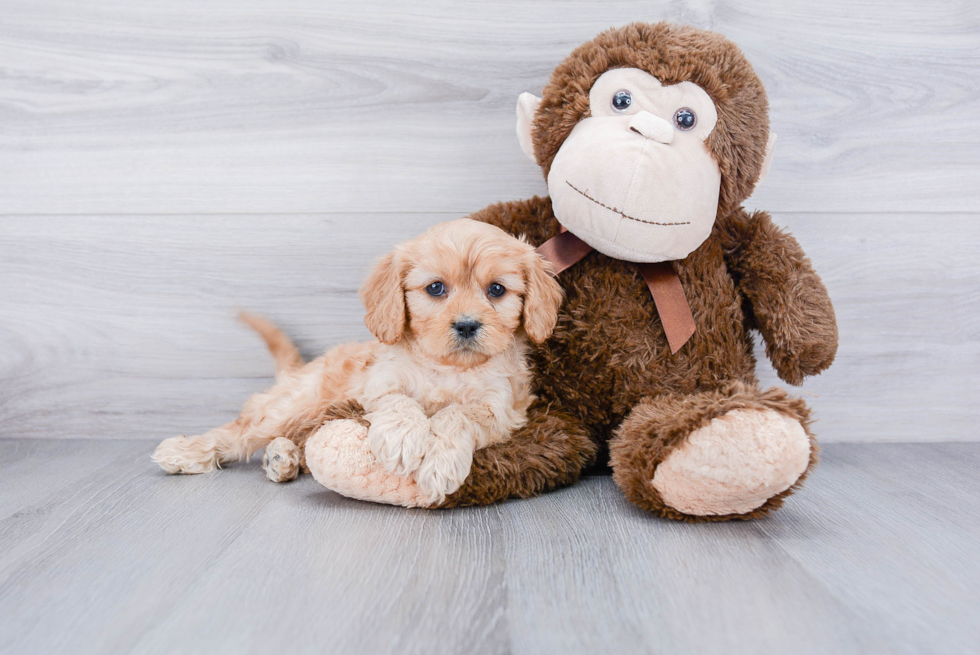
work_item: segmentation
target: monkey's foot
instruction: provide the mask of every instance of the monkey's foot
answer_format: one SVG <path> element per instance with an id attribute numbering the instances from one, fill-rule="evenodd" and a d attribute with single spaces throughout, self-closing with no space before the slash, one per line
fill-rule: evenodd
<path id="1" fill-rule="evenodd" d="M 810 456 L 809 438 L 800 422 L 769 409 L 761 410 L 734 410 L 714 419 L 707 425 L 695 431 L 656 468 L 651 484 L 666 505 L 682 513 L 695 516 L 745 514 L 762 506 L 766 501 L 790 488 L 801 476 L 807 468 Z"/>
<path id="2" fill-rule="evenodd" d="M 717 389 L 686 395 L 668 395 L 643 400 L 632 411 L 609 444 L 614 479 L 631 502 L 660 516 L 687 521 L 704 521 L 759 518 L 780 507 L 785 497 L 794 491 L 816 461 L 817 446 L 807 428 L 810 414 L 804 402 L 778 389 L 761 390 L 741 382 L 730 382 Z"/>
<path id="3" fill-rule="evenodd" d="M 350 498 L 408 507 L 424 507 L 430 504 L 411 476 L 405 477 L 386 472 L 375 458 L 367 442 L 368 428 L 364 421 L 355 419 L 328 420 L 305 444 L 306 463 L 315 479 L 325 487 Z"/>

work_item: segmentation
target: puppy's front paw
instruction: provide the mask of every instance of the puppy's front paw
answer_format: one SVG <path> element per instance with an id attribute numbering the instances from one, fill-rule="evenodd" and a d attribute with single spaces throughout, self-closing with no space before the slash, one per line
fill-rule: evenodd
<path id="1" fill-rule="evenodd" d="M 433 505 L 442 503 L 448 495 L 458 490 L 470 473 L 474 448 L 468 443 L 459 443 L 433 434 L 433 438 L 429 443 L 420 467 L 415 475 L 416 484 L 425 496 L 428 502 Z"/>
<path id="2" fill-rule="evenodd" d="M 426 441 L 430 432 L 428 419 L 421 410 L 415 411 L 408 410 L 400 412 L 389 411 L 370 413 L 365 418 L 370 421 L 367 439 L 369 448 L 385 471 L 393 475 L 407 476 L 417 470 L 422 461 Z"/>

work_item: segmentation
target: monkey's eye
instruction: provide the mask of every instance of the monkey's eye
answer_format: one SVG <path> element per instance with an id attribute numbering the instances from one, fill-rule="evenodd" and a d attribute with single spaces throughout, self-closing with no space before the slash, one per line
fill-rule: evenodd
<path id="1" fill-rule="evenodd" d="M 506 288 L 502 285 L 498 283 L 492 283 L 489 287 L 487 292 L 489 296 L 494 298 L 498 298 L 502 296 L 506 293 Z"/>
<path id="2" fill-rule="evenodd" d="M 438 281 L 432 283 L 426 287 L 426 292 L 431 296 L 436 297 L 441 296 L 445 294 L 445 286 L 443 282 Z"/>
<path id="3" fill-rule="evenodd" d="M 632 98 L 630 91 L 626 90 L 619 90 L 613 95 L 611 103 L 614 110 L 618 112 L 624 112 L 631 106 Z"/>
<path id="4" fill-rule="evenodd" d="M 696 125 L 697 119 L 695 113 L 690 108 L 682 108 L 676 111 L 674 117 L 674 122 L 677 128 L 683 131 L 687 131 L 691 129 Z"/>

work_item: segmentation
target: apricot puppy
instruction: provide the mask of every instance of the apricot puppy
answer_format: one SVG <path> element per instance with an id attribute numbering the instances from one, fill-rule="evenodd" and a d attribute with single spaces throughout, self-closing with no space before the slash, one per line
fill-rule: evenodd
<path id="1" fill-rule="evenodd" d="M 318 429 L 335 406 L 354 400 L 364 406 L 369 423 L 368 444 L 379 464 L 389 473 L 413 477 L 430 503 L 437 503 L 459 488 L 469 473 L 473 451 L 504 440 L 526 421 L 526 411 L 533 399 L 526 356 L 527 338 L 542 343 L 554 329 L 563 293 L 547 263 L 527 244 L 488 224 L 462 219 L 436 225 L 419 237 L 398 246 L 379 262 L 361 289 L 361 298 L 367 310 L 365 322 L 377 341 L 340 345 L 304 366 L 296 348 L 274 325 L 257 317 L 242 317 L 264 337 L 278 364 L 277 385 L 249 399 L 237 420 L 196 437 L 177 437 L 161 442 L 153 458 L 168 473 L 204 473 L 231 461 L 247 459 L 260 448 L 268 447 L 264 465 L 271 480 L 292 480 L 304 464 L 302 448 L 308 436 Z"/>

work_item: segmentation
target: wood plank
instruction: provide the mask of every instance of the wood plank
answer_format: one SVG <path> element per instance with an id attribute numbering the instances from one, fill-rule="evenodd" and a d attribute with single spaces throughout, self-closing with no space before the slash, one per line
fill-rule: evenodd
<path id="1" fill-rule="evenodd" d="M 308 475 L 286 486 L 267 482 L 256 464 L 239 465 L 205 476 L 165 477 L 145 457 L 152 442 L 81 441 L 92 454 L 116 448 L 118 457 L 88 458 L 77 441 L 0 440 L 0 462 L 17 457 L 21 468 L 39 470 L 33 497 L 14 513 L 0 512 L 0 652 L 144 653 L 269 651 L 563 653 L 597 652 L 800 653 L 967 653 L 980 636 L 973 617 L 980 606 L 978 444 L 831 444 L 808 485 L 771 519 L 747 523 L 687 525 L 655 519 L 628 504 L 609 477 L 593 477 L 561 492 L 493 507 L 433 512 L 379 506 L 347 500 L 321 489 Z M 59 489 L 49 487 L 54 471 L 81 477 Z"/>
<path id="2" fill-rule="evenodd" d="M 689 525 L 657 520 L 628 504 L 609 477 L 589 478 L 574 488 L 526 502 L 514 502 L 503 505 L 504 550 L 507 561 L 508 615 L 514 634 L 515 652 L 783 653 L 887 652 L 892 640 L 872 624 L 859 621 L 812 576 L 749 523 Z"/>
<path id="3" fill-rule="evenodd" d="M 0 331 L 7 346 L 0 350 L 0 379 L 6 398 L 0 409 L 0 436 L 162 438 L 177 433 L 196 433 L 233 418 L 248 395 L 271 384 L 272 363 L 259 339 L 233 318 L 240 306 L 262 313 L 281 324 L 311 358 L 335 343 L 368 337 L 355 291 L 373 261 L 393 244 L 450 215 L 325 215 L 289 216 L 6 217 L 0 224 Z M 826 441 L 973 440 L 980 411 L 972 400 L 980 384 L 980 268 L 974 253 L 980 243 L 980 216 L 947 216 L 919 215 L 775 216 L 796 234 L 830 289 L 842 333 L 838 360 L 828 372 L 807 382 L 801 391 L 817 411 L 819 436 Z M 765 385 L 782 385 L 764 362 L 759 371 Z"/>
<path id="4" fill-rule="evenodd" d="M 626 503 L 609 478 L 592 478 L 575 488 L 528 502 L 503 505 L 508 590 L 512 590 L 511 624 L 522 652 L 562 652 L 573 648 L 588 652 L 766 652 L 835 653 L 858 652 L 921 653 L 970 652 L 980 636 L 974 617 L 980 604 L 976 561 L 980 507 L 975 471 L 980 454 L 977 444 L 829 444 L 823 462 L 802 491 L 781 511 L 765 521 L 690 526 L 656 521 Z"/>
<path id="5" fill-rule="evenodd" d="M 149 457 L 144 444 L 117 440 L 96 440 L 80 438 L 60 441 L 57 446 L 48 445 L 44 440 L 0 439 L 0 517 L 5 517 L 16 512 L 29 502 L 35 504 L 35 512 L 39 499 L 46 497 L 38 493 L 50 493 L 50 501 L 45 505 L 46 511 L 55 505 L 66 492 L 73 489 L 95 470 L 117 468 L 121 466 L 128 468 L 134 458 Z"/>
<path id="6" fill-rule="evenodd" d="M 347 500 L 321 488 L 307 475 L 295 484 L 277 485 L 266 481 L 257 465 L 240 465 L 205 476 L 167 477 L 147 458 L 152 442 L 113 442 L 113 446 L 141 450 L 142 456 L 110 470 L 90 465 L 87 478 L 62 491 L 55 501 L 39 479 L 37 504 L 0 522 L 0 652 L 267 652 L 288 645 L 330 644 L 338 652 L 404 652 L 415 643 L 439 644 L 450 652 L 463 652 L 476 643 L 487 653 L 507 652 L 501 563 L 492 537 L 499 528 L 498 510 L 492 507 L 442 513 L 407 510 Z M 73 466 L 62 458 L 36 457 L 29 463 L 66 470 Z M 35 452 L 58 452 L 71 442 L 34 440 Z"/>
<path id="7" fill-rule="evenodd" d="M 0 638 L 0 652 L 128 652 L 127 645 L 169 611 L 240 535 L 270 498 L 269 493 L 287 491 L 253 484 L 246 476 L 229 475 L 230 471 L 197 478 L 165 477 L 146 456 L 153 444 L 142 441 L 141 456 L 108 471 L 96 469 L 83 481 L 61 495 L 51 512 L 26 511 L 0 521 L 0 534 L 15 544 L 5 543 L 0 571 L 0 602 L 4 617 Z"/>
<path id="8" fill-rule="evenodd" d="M 887 634 L 893 642 L 886 652 L 907 653 L 935 653 L 972 652 L 980 641 L 980 628 L 975 621 L 980 604 L 980 571 L 976 566 L 980 527 L 980 487 L 976 475 L 980 454 L 976 444 L 850 444 L 829 446 L 813 480 L 776 520 L 759 523 L 758 528 L 855 613 Z"/>
<path id="9" fill-rule="evenodd" d="M 500 520 L 496 507 L 442 513 L 377 506 L 345 499 L 319 488 L 308 475 L 299 482 L 289 485 L 287 500 L 262 513 L 170 612 L 159 618 L 131 647 L 133 653 L 171 653 L 191 645 L 201 652 L 273 652 L 290 643 L 312 652 L 320 652 L 325 643 L 336 653 L 388 653 L 421 652 L 426 649 L 450 653 L 508 653 L 508 629 L 505 618 L 506 594 L 497 538 Z"/>
<path id="10" fill-rule="evenodd" d="M 622 1 L 597 3 L 446 1 L 407 5 L 381 0 L 329 4 L 314 0 L 256 0 L 245 10 L 234 0 L 207 2 L 3 0 L 0 48 L 5 74 L 0 77 L 0 194 L 3 213 L 16 213 L 471 212 L 496 200 L 524 198 L 545 189 L 539 172 L 520 152 L 514 134 L 514 105 L 520 91 L 540 91 L 553 67 L 576 46 L 611 25 L 666 19 L 721 31 L 742 46 L 767 85 L 780 146 L 772 175 L 751 204 L 776 211 L 979 211 L 976 154 L 980 137 L 980 12 L 977 3 L 949 0 L 931 3 L 927 12 L 914 0 L 883 0 L 771 3 L 763 0 L 714 2 Z"/>

